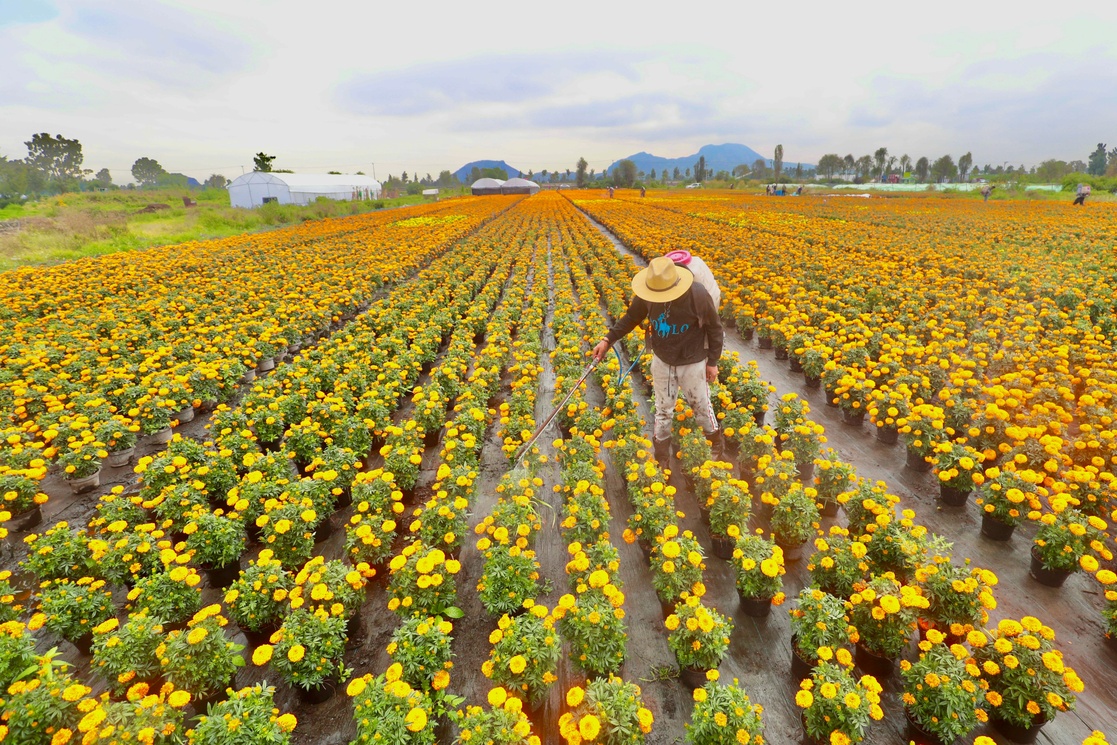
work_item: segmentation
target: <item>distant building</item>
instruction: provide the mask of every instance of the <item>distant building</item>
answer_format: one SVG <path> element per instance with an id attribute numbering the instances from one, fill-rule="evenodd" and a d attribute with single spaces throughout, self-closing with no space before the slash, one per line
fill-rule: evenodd
<path id="1" fill-rule="evenodd" d="M 238 177 L 227 186 L 233 207 L 253 208 L 269 203 L 307 205 L 321 197 L 341 201 L 350 201 L 379 198 L 383 187 L 376 179 L 362 175 L 308 174 L 254 172 Z"/>
<path id="2" fill-rule="evenodd" d="M 506 195 L 515 194 L 522 194 L 529 195 L 537 193 L 540 189 L 540 185 L 535 182 L 522 178 L 513 178 L 504 182 L 500 189 L 501 193 Z"/>
<path id="3" fill-rule="evenodd" d="M 491 178 L 481 178 L 474 182 L 471 187 L 471 192 L 474 196 L 493 195 L 500 195 L 505 181 Z"/>

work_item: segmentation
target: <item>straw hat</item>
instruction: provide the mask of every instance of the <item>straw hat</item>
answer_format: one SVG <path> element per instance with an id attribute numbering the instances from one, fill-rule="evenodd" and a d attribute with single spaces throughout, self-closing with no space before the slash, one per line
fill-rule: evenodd
<path id="1" fill-rule="evenodd" d="M 653 259 L 648 266 L 636 274 L 632 281 L 633 292 L 639 297 L 649 302 L 665 303 L 679 298 L 693 285 L 693 274 L 686 268 L 677 266 L 669 257 L 661 256 Z"/>

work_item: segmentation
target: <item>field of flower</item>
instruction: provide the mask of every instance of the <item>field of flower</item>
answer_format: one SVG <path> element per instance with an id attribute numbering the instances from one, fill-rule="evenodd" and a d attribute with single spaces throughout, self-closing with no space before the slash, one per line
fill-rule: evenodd
<path id="1" fill-rule="evenodd" d="M 3 274 L 0 329 L 0 743 L 558 743 L 907 742 L 917 731 L 984 745 L 1042 723 L 1042 742 L 1099 745 L 1117 728 L 1117 580 L 1111 524 L 1117 517 L 1114 348 L 1117 211 L 1034 202 L 990 205 L 950 200 L 777 200 L 724 193 L 651 197 L 577 192 L 460 200 Z M 722 286 L 728 350 L 712 393 L 731 452 L 720 462 L 681 403 L 670 474 L 651 457 L 650 362 L 638 329 L 577 388 L 593 344 L 625 309 L 638 261 L 681 247 L 705 258 Z M 570 392 L 552 427 L 525 453 L 523 444 Z"/>

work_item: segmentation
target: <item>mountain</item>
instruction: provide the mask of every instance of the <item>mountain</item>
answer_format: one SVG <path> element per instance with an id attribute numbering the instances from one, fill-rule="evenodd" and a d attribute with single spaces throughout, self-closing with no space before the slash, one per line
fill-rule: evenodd
<path id="1" fill-rule="evenodd" d="M 466 164 L 453 173 L 454 176 L 463 183 L 470 183 L 470 172 L 475 167 L 481 170 L 488 168 L 498 168 L 503 170 L 507 175 L 504 180 L 518 176 L 520 170 L 512 167 L 502 160 L 478 160 Z"/>
<path id="2" fill-rule="evenodd" d="M 738 165 L 745 165 L 750 168 L 756 160 L 763 159 L 767 165 L 771 167 L 772 159 L 766 158 L 749 147 L 741 144 L 728 143 L 720 145 L 706 145 L 693 155 L 676 158 L 666 158 L 642 152 L 627 157 L 635 163 L 638 171 L 650 172 L 652 168 L 659 172 L 666 168 L 670 173 L 677 167 L 684 174 L 687 168 L 693 169 L 699 158 L 705 156 L 707 168 L 714 173 L 723 170 L 731 172 Z M 793 168 L 798 164 L 785 162 L 783 166 L 785 170 L 789 167 Z M 611 172 L 618 164 L 619 160 L 610 165 L 606 172 Z"/>

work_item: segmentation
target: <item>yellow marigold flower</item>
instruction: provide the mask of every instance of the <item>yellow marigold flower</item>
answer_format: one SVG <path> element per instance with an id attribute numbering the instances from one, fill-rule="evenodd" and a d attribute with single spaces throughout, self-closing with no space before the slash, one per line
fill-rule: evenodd
<path id="1" fill-rule="evenodd" d="M 273 652 L 273 647 L 269 645 L 261 645 L 254 650 L 252 656 L 252 660 L 255 665 L 260 666 L 266 665 L 271 659 Z"/>
<path id="2" fill-rule="evenodd" d="M 584 690 L 580 687 L 576 686 L 567 691 L 566 698 L 567 705 L 572 708 L 580 705 L 584 698 Z"/>
<path id="3" fill-rule="evenodd" d="M 287 650 L 287 657 L 291 662 L 296 663 L 302 660 L 305 655 L 305 648 L 300 644 L 296 644 Z"/>

